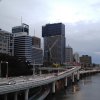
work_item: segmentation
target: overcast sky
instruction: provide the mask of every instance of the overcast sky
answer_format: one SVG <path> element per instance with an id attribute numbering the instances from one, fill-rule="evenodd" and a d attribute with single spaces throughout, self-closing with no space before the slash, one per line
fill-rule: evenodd
<path id="1" fill-rule="evenodd" d="M 100 63 L 100 44 L 99 46 L 100 40 L 100 0 L 0 0 L 0 28 L 7 30 L 11 32 L 11 28 L 14 26 L 17 26 L 21 24 L 21 15 L 22 17 L 22 21 L 25 23 L 30 25 L 30 35 L 34 35 L 34 28 L 35 30 L 35 35 L 39 37 L 41 37 L 41 29 L 42 25 L 44 25 L 48 23 L 56 23 L 61 22 L 65 24 L 66 26 L 66 42 L 67 46 L 69 44 L 74 50 L 74 52 L 78 52 L 80 55 L 85 54 L 92 56 L 93 62 L 96 63 Z"/>

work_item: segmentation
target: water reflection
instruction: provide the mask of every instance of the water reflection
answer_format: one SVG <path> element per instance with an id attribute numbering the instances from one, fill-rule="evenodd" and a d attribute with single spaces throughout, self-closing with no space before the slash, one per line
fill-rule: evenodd
<path id="1" fill-rule="evenodd" d="M 87 77 L 81 80 L 83 86 L 86 85 L 93 83 L 92 82 L 92 81 L 91 77 Z"/>
<path id="2" fill-rule="evenodd" d="M 96 75 L 85 78 L 81 80 L 76 84 L 71 86 L 66 89 L 62 90 L 58 92 L 57 91 L 55 95 L 50 95 L 45 99 L 48 100 L 100 100 L 100 74 L 98 74 Z"/>
<path id="3" fill-rule="evenodd" d="M 80 90 L 80 88 L 78 84 L 74 85 L 72 87 L 72 92 L 75 93 Z"/>

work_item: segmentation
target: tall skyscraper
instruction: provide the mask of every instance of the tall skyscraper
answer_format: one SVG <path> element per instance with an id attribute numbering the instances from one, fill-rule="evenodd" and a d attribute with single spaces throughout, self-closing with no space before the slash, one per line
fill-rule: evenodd
<path id="1" fill-rule="evenodd" d="M 14 43 L 13 34 L 4 30 L 0 29 L 0 53 L 3 53 L 8 54 L 12 56 L 13 56 L 14 52 Z"/>
<path id="2" fill-rule="evenodd" d="M 55 23 L 53 24 L 46 24 L 46 25 L 42 27 L 42 36 L 44 39 L 44 61 L 52 61 L 52 62 L 61 64 L 65 62 L 65 25 L 61 23 Z"/>
<path id="3" fill-rule="evenodd" d="M 33 36 L 32 39 L 32 45 L 39 48 L 41 47 L 41 39 L 37 37 Z"/>
<path id="4" fill-rule="evenodd" d="M 74 54 L 74 59 L 75 61 L 73 62 L 80 63 L 80 58 L 78 53 L 76 51 Z"/>
<path id="5" fill-rule="evenodd" d="M 14 55 L 18 57 L 20 58 L 18 59 L 25 59 L 27 61 L 32 62 L 32 38 L 33 37 L 29 36 L 29 26 L 25 24 L 20 25 L 22 26 L 13 27 L 12 30 L 13 34 L 14 32 Z"/>
<path id="6" fill-rule="evenodd" d="M 70 64 L 73 63 L 73 49 L 68 45 L 66 48 L 66 63 Z"/>
<path id="7" fill-rule="evenodd" d="M 37 65 L 42 65 L 43 63 L 43 50 L 40 48 L 32 46 L 32 63 L 36 64 Z"/>
<path id="8" fill-rule="evenodd" d="M 43 50 L 39 47 L 41 47 L 41 39 L 37 37 L 33 36 L 32 39 L 32 63 L 37 64 L 35 65 L 40 65 L 41 64 L 42 66 L 43 62 Z"/>
<path id="9" fill-rule="evenodd" d="M 29 34 L 29 25 L 28 25 L 24 23 L 23 22 L 21 26 L 16 26 L 12 28 L 12 33 L 18 33 L 23 32 L 27 33 L 28 36 Z"/>

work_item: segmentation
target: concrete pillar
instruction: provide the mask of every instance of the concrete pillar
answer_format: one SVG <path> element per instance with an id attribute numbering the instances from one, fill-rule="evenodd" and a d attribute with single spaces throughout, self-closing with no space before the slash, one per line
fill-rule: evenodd
<path id="1" fill-rule="evenodd" d="M 80 74 L 78 69 L 77 74 L 77 80 L 81 79 L 80 78 Z"/>
<path id="2" fill-rule="evenodd" d="M 65 77 L 65 87 L 67 87 L 67 77 Z"/>
<path id="3" fill-rule="evenodd" d="M 1 63 L 0 65 L 0 78 L 1 76 Z"/>
<path id="4" fill-rule="evenodd" d="M 4 95 L 4 100 L 7 100 L 7 94 Z"/>
<path id="5" fill-rule="evenodd" d="M 28 100 L 28 96 L 29 90 L 30 89 L 25 90 L 25 100 Z"/>
<path id="6" fill-rule="evenodd" d="M 35 66 L 33 64 L 33 76 L 35 76 Z"/>
<path id="7" fill-rule="evenodd" d="M 40 70 L 39 68 L 39 74 L 41 75 L 42 74 L 41 65 L 39 65 Z"/>
<path id="8" fill-rule="evenodd" d="M 55 80 L 52 84 L 52 93 L 55 93 L 55 82 L 56 84 Z"/>
<path id="9" fill-rule="evenodd" d="M 17 100 L 18 99 L 17 94 L 19 93 L 15 92 L 14 95 L 14 100 Z"/>
<path id="10" fill-rule="evenodd" d="M 74 73 L 72 73 L 72 81 L 74 84 Z"/>
<path id="11" fill-rule="evenodd" d="M 59 70 L 58 68 L 58 72 L 59 74 Z"/>
<path id="12" fill-rule="evenodd" d="M 40 76 L 42 73 L 42 71 L 40 69 L 39 72 Z"/>

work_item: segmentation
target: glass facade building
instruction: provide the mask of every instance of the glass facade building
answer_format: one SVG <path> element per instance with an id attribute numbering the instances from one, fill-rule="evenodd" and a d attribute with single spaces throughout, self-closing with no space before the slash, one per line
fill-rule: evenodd
<path id="1" fill-rule="evenodd" d="M 33 36 L 32 39 L 32 63 L 36 64 L 37 65 L 42 65 L 43 63 L 43 50 L 39 47 L 41 47 L 41 39 L 37 37 Z"/>
<path id="2" fill-rule="evenodd" d="M 43 50 L 40 48 L 36 47 L 32 47 L 32 63 L 39 65 L 39 64 L 42 65 L 43 63 Z"/>
<path id="3" fill-rule="evenodd" d="M 65 25 L 61 23 L 56 23 L 52 24 L 46 24 L 46 25 L 42 27 L 42 37 L 46 37 L 60 35 L 65 36 Z"/>
<path id="4" fill-rule="evenodd" d="M 13 27 L 12 30 L 12 31 L 14 34 L 14 55 L 18 57 L 20 58 L 18 59 L 26 59 L 26 61 L 32 62 L 32 37 L 28 35 L 30 34 L 28 33 L 29 31 L 29 26 L 25 24 L 22 24 L 22 26 Z M 21 30 L 22 27 L 23 30 Z M 26 29 L 27 27 L 27 31 Z"/>
<path id="5" fill-rule="evenodd" d="M 48 61 L 50 59 L 52 62 L 61 64 L 65 62 L 65 25 L 61 23 L 56 23 L 52 24 L 46 24 L 46 25 L 42 27 L 42 36 L 44 39 L 44 61 Z"/>
<path id="6" fill-rule="evenodd" d="M 22 36 L 20 36 L 14 37 L 14 55 L 20 58 L 21 59 L 26 59 L 26 61 L 32 62 L 32 54 L 31 56 L 32 52 L 31 54 L 32 50 L 31 52 L 32 48 L 32 40 L 31 36 L 26 36 L 28 35 L 24 36 L 26 35 Z"/>
<path id="7" fill-rule="evenodd" d="M 21 26 L 17 26 L 12 28 L 12 33 L 13 33 L 26 32 L 29 36 L 29 25 L 22 23 L 22 25 Z"/>

